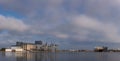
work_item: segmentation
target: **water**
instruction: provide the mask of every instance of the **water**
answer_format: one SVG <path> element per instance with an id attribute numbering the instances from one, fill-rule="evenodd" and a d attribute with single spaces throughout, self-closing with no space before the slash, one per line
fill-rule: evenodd
<path id="1" fill-rule="evenodd" d="M 97 52 L 60 52 L 56 53 L 50 52 L 52 53 L 48 52 L 50 53 L 46 52 L 32 53 L 22 53 L 18 52 L 20 53 L 15 52 L 17 53 L 13 52 L 5 52 L 7 53 L 3 52 L 0 52 L 0 61 L 120 61 L 120 53 L 106 52 L 99 53 Z"/>

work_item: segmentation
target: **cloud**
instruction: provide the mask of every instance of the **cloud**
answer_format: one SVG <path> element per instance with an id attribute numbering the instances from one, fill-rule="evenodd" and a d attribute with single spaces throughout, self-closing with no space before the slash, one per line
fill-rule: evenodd
<path id="1" fill-rule="evenodd" d="M 1 8 L 2 9 L 6 11 L 11 11 L 16 12 L 21 15 L 25 16 L 25 19 L 23 20 L 12 17 L 9 17 L 1 15 L 0 18 L 0 30 L 7 30 L 14 31 L 18 31 L 17 33 L 13 32 L 12 31 L 10 35 L 7 35 L 7 37 L 13 35 L 14 33 L 14 36 L 9 38 L 13 40 L 15 39 L 13 38 L 22 40 L 31 39 L 41 39 L 39 38 L 43 36 L 44 33 L 44 38 L 46 38 L 49 36 L 54 36 L 53 39 L 55 38 L 65 40 L 64 42 L 67 44 L 68 43 L 71 41 L 73 42 L 80 41 L 78 42 L 85 41 L 90 41 L 95 42 L 93 41 L 104 42 L 120 42 L 119 39 L 120 41 L 119 35 L 120 37 L 119 30 L 120 30 L 119 26 L 120 20 L 119 22 L 120 12 L 120 7 L 119 9 L 120 4 L 119 0 L 79 0 L 39 0 L 9 0 L 0 0 L 0 4 Z M 2 34 L 1 37 L 4 36 L 4 40 L 6 38 L 6 34 Z M 27 31 L 21 35 L 20 31 Z M 30 38 L 26 37 L 25 36 L 30 36 Z M 19 37 L 20 35 L 21 37 Z M 22 37 L 23 35 L 24 37 Z M 27 25 L 28 24 L 30 25 Z"/>
<path id="2" fill-rule="evenodd" d="M 64 33 L 55 32 L 51 33 L 58 38 L 66 39 L 69 38 L 69 35 Z"/>
<path id="3" fill-rule="evenodd" d="M 82 29 L 83 31 L 83 28 L 85 32 L 87 30 L 88 31 L 86 35 L 85 33 L 85 37 L 86 36 L 90 35 L 89 34 L 93 35 L 92 34 L 96 35 L 94 36 L 94 39 L 97 39 L 95 37 L 96 36 L 101 35 L 102 32 L 103 39 L 102 37 L 98 37 L 102 39 L 100 41 L 98 38 L 99 41 L 110 42 L 120 42 L 119 40 L 120 40 L 119 30 L 117 26 L 113 23 L 109 22 L 105 23 L 104 21 L 97 20 L 99 19 L 92 18 L 88 16 L 84 15 L 82 15 L 74 17 L 72 22 L 75 26 L 81 30 Z M 86 39 L 90 39 L 91 38 L 87 37 Z M 91 30 L 95 32 L 89 33 L 92 31 Z M 80 34 L 83 32 L 79 32 Z M 98 32 L 97 33 L 97 34 L 94 33 Z M 84 35 L 84 34 L 81 34 L 83 35 Z"/>
<path id="4" fill-rule="evenodd" d="M 0 16 L 0 30 L 4 30 L 15 31 L 21 32 L 26 31 L 29 27 L 29 26 L 25 24 L 22 20 L 12 17 L 8 17 L 1 15 Z"/>

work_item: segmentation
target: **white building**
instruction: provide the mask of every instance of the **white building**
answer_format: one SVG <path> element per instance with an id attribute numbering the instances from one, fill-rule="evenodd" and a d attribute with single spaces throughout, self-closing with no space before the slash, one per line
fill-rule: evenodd
<path id="1" fill-rule="evenodd" d="M 22 47 L 16 46 L 12 46 L 11 48 L 5 49 L 5 52 L 23 52 L 25 50 L 21 48 Z"/>
<path id="2" fill-rule="evenodd" d="M 17 52 L 21 52 L 25 50 L 18 46 L 13 46 L 11 47 L 12 51 Z"/>
<path id="3" fill-rule="evenodd" d="M 5 49 L 6 52 L 11 52 L 13 50 L 11 49 Z"/>

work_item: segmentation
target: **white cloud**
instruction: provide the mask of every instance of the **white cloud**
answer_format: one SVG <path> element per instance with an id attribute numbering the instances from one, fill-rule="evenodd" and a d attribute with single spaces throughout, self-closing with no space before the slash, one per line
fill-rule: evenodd
<path id="1" fill-rule="evenodd" d="M 11 17 L 6 17 L 2 15 L 0 15 L 0 30 L 4 30 L 17 31 L 21 32 L 26 30 L 30 27 L 29 26 L 25 24 L 22 20 Z"/>
<path id="2" fill-rule="evenodd" d="M 97 22 L 96 19 L 91 18 L 84 15 L 82 15 L 75 17 L 73 20 L 74 24 L 77 25 L 81 25 L 79 26 L 77 27 L 81 27 L 80 26 L 85 28 L 91 28 L 89 29 L 93 28 L 91 29 L 95 28 L 95 29 L 99 27 L 101 24 L 98 20 Z"/>
<path id="3" fill-rule="evenodd" d="M 85 15 L 79 15 L 81 16 L 77 16 L 72 19 L 74 21 L 72 21 L 74 25 L 78 28 L 83 29 L 81 30 L 85 29 L 83 30 L 92 30 L 98 33 L 96 36 L 98 35 L 102 35 L 99 33 L 105 34 L 101 36 L 105 37 L 103 39 L 105 38 L 104 42 L 120 42 L 119 40 L 120 40 L 119 30 L 117 26 L 113 23 L 108 22 L 106 23 L 102 22 L 104 21 L 99 21 L 98 19 L 92 18 Z M 90 34 L 94 34 L 94 32 L 90 33 L 90 31 L 88 31 L 87 35 L 85 32 L 85 35 L 86 37 Z M 77 32 L 80 33 L 81 35 L 81 32 Z M 90 39 L 88 38 L 90 37 L 86 38 L 87 39 Z M 102 40 L 102 39 L 100 36 L 101 40 Z"/>
<path id="4" fill-rule="evenodd" d="M 16 18 L 3 16 L 1 14 L 0 19 L 0 30 L 5 30 L 18 31 L 22 32 L 21 31 L 29 30 L 30 35 L 29 33 L 28 35 L 34 36 L 40 34 L 46 33 L 47 34 L 51 33 L 50 35 L 54 36 L 58 38 L 62 38 L 65 39 L 70 38 L 74 38 L 74 40 L 78 39 L 79 40 L 90 40 L 91 36 L 93 36 L 92 39 L 105 42 L 120 42 L 119 40 L 120 40 L 119 30 L 120 30 L 118 26 L 119 26 L 120 12 L 119 4 L 120 2 L 119 0 L 24 0 L 26 1 L 20 0 L 0 0 L 0 4 L 3 10 L 12 11 L 18 12 L 18 13 L 22 14 L 27 17 L 28 23 L 30 23 L 32 27 L 30 28 L 29 29 L 28 28 L 29 26 L 25 24 L 22 20 Z M 21 34 L 25 36 L 26 36 L 26 32 L 25 34 Z M 72 19 L 73 17 L 72 21 L 68 21 Z M 72 18 L 68 18 L 69 16 Z M 80 14 L 82 13 L 83 15 Z M 115 18 L 116 20 L 113 19 Z M 116 23 L 117 21 L 117 25 Z M 16 36 L 18 36 L 17 34 Z M 31 34 L 32 33 L 34 34 Z M 6 40 L 6 37 L 5 38 Z M 99 40 L 100 39 L 102 40 Z"/>
<path id="5" fill-rule="evenodd" d="M 70 36 L 69 35 L 64 33 L 56 32 L 51 33 L 55 36 L 59 38 L 66 39 Z"/>

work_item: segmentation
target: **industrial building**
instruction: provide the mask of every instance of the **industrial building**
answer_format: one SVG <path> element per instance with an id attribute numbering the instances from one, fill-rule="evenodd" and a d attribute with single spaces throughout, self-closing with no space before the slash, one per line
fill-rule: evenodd
<path id="1" fill-rule="evenodd" d="M 35 41 L 35 43 L 30 43 L 20 42 L 16 42 L 16 45 L 12 45 L 11 48 L 6 49 L 5 51 L 15 51 L 13 52 L 22 51 L 56 51 L 57 49 L 57 45 L 55 44 L 50 43 L 52 44 L 43 43 L 42 41 Z"/>
<path id="2" fill-rule="evenodd" d="M 105 46 L 101 47 L 95 47 L 94 51 L 97 52 L 107 52 L 108 51 L 108 47 L 103 47 Z"/>
<path id="3" fill-rule="evenodd" d="M 12 48 L 8 48 L 4 50 L 7 52 L 23 52 L 24 50 L 24 49 L 18 46 L 14 45 L 12 46 L 10 47 Z"/>

